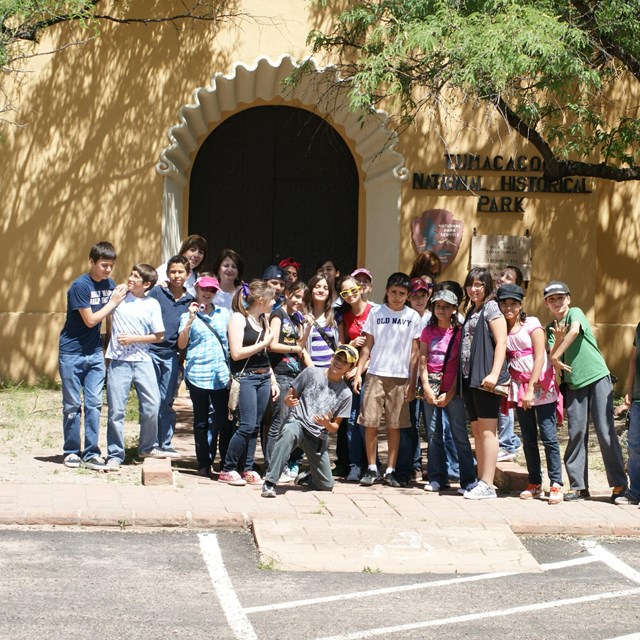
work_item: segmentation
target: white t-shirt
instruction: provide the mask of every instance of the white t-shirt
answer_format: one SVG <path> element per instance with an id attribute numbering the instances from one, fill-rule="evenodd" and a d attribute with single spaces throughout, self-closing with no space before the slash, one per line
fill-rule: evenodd
<path id="1" fill-rule="evenodd" d="M 213 300 L 215 306 L 225 308 L 231 311 L 232 307 L 233 296 L 235 295 L 236 289 L 232 292 L 228 293 L 220 289 L 216 293 Z"/>
<path id="2" fill-rule="evenodd" d="M 413 309 L 406 307 L 399 311 L 393 311 L 385 303 L 370 312 L 363 327 L 364 332 L 373 336 L 374 344 L 371 350 L 369 367 L 368 372 L 380 376 L 402 378 L 409 378 L 413 340 L 419 339 L 422 330 L 420 316 Z"/>
<path id="3" fill-rule="evenodd" d="M 134 362 L 139 361 L 152 361 L 149 352 L 149 343 L 136 343 L 128 345 L 120 345 L 117 338 L 121 334 L 146 335 L 164 332 L 161 308 L 159 302 L 153 298 L 145 297 L 139 298 L 129 293 L 113 312 L 111 336 L 106 355 L 108 359 Z"/>

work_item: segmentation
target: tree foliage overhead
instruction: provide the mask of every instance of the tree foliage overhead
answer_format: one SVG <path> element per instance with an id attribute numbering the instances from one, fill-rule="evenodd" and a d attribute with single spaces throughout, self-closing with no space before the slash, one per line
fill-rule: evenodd
<path id="1" fill-rule="evenodd" d="M 172 23 L 177 26 L 188 21 L 215 22 L 237 17 L 234 0 L 182 0 L 163 4 L 170 10 L 159 14 L 156 3 L 143 3 L 138 0 L 0 0 L 0 66 L 2 73 L 0 77 L 0 115 L 15 111 L 13 91 L 23 76 L 26 61 L 34 56 L 53 53 L 69 46 L 81 44 L 98 35 L 101 23 L 140 24 Z M 38 46 L 43 35 L 54 25 L 66 25 L 70 27 L 54 50 L 41 51 Z M 140 14 L 148 6 L 149 15 Z M 135 4 L 136 14 L 132 13 Z"/>
<path id="2" fill-rule="evenodd" d="M 420 111 L 449 109 L 462 101 L 476 107 L 480 102 L 496 110 L 509 126 L 531 142 L 545 160 L 545 172 L 549 177 L 590 176 L 620 181 L 640 179 L 640 0 L 358 0 L 350 2 L 326 31 L 315 30 L 308 36 L 314 52 L 327 51 L 338 57 L 341 75 L 350 86 L 350 102 L 353 110 L 383 106 L 398 118 L 398 127 L 411 121 Z M 320 0 L 316 5 L 328 6 L 327 0 Z"/>

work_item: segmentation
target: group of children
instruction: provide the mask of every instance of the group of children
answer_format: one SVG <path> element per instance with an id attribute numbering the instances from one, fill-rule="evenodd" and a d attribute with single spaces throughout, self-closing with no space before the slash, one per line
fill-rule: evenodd
<path id="1" fill-rule="evenodd" d="M 90 249 L 90 271 L 76 280 L 69 289 L 67 319 L 59 340 L 64 416 L 64 465 L 116 471 L 124 460 L 124 411 L 131 384 L 136 387 L 140 409 L 140 457 L 176 457 L 171 441 L 175 420 L 172 405 L 180 370 L 179 353 L 186 350 L 184 377 L 193 402 L 196 454 L 200 475 L 211 477 L 217 442 L 221 454 L 220 481 L 235 485 L 262 483 L 262 496 L 275 497 L 277 484 L 292 481 L 326 491 L 333 487 L 327 435 L 338 433 L 338 462 L 347 479 L 368 487 L 380 481 L 395 488 L 422 474 L 419 428 L 422 413 L 428 442 L 426 491 L 446 490 L 452 480 L 460 483 L 459 492 L 469 499 L 495 498 L 493 482 L 506 416 L 517 414 L 530 481 L 522 499 L 544 497 L 538 439 L 543 445 L 549 479 L 549 504 L 589 498 L 587 463 L 587 420 L 591 413 L 615 503 L 638 504 L 640 492 L 640 449 L 636 336 L 627 389 L 632 425 L 629 436 L 629 487 L 613 419 L 612 380 L 584 313 L 572 305 L 568 286 L 552 280 L 542 294 L 554 320 L 546 327 L 523 311 L 522 279 L 516 266 L 505 268 L 496 288 L 488 269 L 473 268 L 462 286 L 450 281 L 433 284 L 438 271 L 437 256 L 419 256 L 410 275 L 399 272 L 388 277 L 383 304 L 370 303 L 371 273 L 363 268 L 341 278 L 333 262 L 325 258 L 308 286 L 299 280 L 300 266 L 292 257 L 267 268 L 262 279 L 242 284 L 242 261 L 232 249 L 221 253 L 212 272 L 195 272 L 207 254 L 198 235 L 189 237 L 178 254 L 160 268 L 164 279 L 156 287 L 158 272 L 147 264 L 134 265 L 126 285 L 116 286 L 110 276 L 116 256 L 113 246 L 103 241 Z M 106 318 L 109 324 L 107 395 L 108 403 L 107 458 L 103 460 L 98 444 L 101 395 L 105 372 L 99 324 Z M 569 438 L 564 458 L 571 491 L 563 493 L 562 468 L 557 434 L 557 416 L 567 413 Z M 378 431 L 384 423 L 388 436 L 387 466 L 382 474 L 378 456 Z M 255 468 L 254 451 L 260 435 L 267 469 L 263 480 Z M 84 448 L 80 441 L 81 390 L 84 396 L 85 430 Z M 310 470 L 298 473 L 304 455 Z M 467 419 L 474 439 L 475 457 L 470 443 Z"/>

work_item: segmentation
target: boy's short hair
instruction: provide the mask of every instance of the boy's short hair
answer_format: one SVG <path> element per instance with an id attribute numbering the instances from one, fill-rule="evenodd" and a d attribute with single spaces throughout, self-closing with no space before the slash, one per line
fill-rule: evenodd
<path id="1" fill-rule="evenodd" d="M 167 262 L 167 273 L 171 265 L 176 264 L 182 264 L 185 268 L 188 274 L 191 270 L 191 269 L 189 260 L 184 256 L 179 254 L 171 257 Z"/>
<path id="2" fill-rule="evenodd" d="M 93 245 L 90 250 L 89 257 L 94 263 L 101 259 L 112 260 L 116 260 L 117 254 L 114 246 L 109 242 L 103 241 Z"/>
<path id="3" fill-rule="evenodd" d="M 393 286 L 405 288 L 409 293 L 411 290 L 411 281 L 410 276 L 403 272 L 395 272 L 389 276 L 386 285 L 386 290 Z"/>
<path id="4" fill-rule="evenodd" d="M 137 272 L 145 283 L 147 282 L 150 283 L 150 288 L 156 285 L 158 279 L 158 275 L 156 269 L 152 266 L 148 264 L 142 263 L 137 263 L 132 267 L 132 271 Z"/>

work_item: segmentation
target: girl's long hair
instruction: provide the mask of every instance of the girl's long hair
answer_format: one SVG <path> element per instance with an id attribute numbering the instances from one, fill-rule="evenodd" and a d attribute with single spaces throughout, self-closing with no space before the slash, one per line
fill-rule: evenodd
<path id="1" fill-rule="evenodd" d="M 484 297 L 483 304 L 484 304 L 495 297 L 493 280 L 490 271 L 484 267 L 473 267 L 468 273 L 465 279 L 463 287 L 464 289 L 464 295 L 463 304 L 465 309 L 467 309 L 471 306 L 470 299 L 467 293 L 467 288 L 472 284 L 474 280 L 478 280 L 482 282 L 485 295 Z"/>
<path id="2" fill-rule="evenodd" d="M 310 293 L 310 307 L 313 312 L 313 290 L 317 283 L 324 279 L 327 283 L 328 289 L 328 297 L 324 304 L 324 308 L 323 312 L 325 317 L 327 326 L 334 326 L 334 313 L 331 288 L 325 275 L 321 274 L 317 274 L 311 278 L 308 284 L 308 288 Z"/>
<path id="3" fill-rule="evenodd" d="M 301 279 L 296 281 L 288 284 L 285 290 L 285 299 L 299 291 L 303 291 L 303 302 L 307 311 L 310 306 L 311 301 L 310 292 L 308 287 Z"/>
<path id="4" fill-rule="evenodd" d="M 275 299 L 275 291 L 266 281 L 255 279 L 250 284 L 244 283 L 239 287 L 234 296 L 232 303 L 232 309 L 243 314 L 246 318 L 248 314 L 248 309 L 252 307 L 260 298 Z"/>

